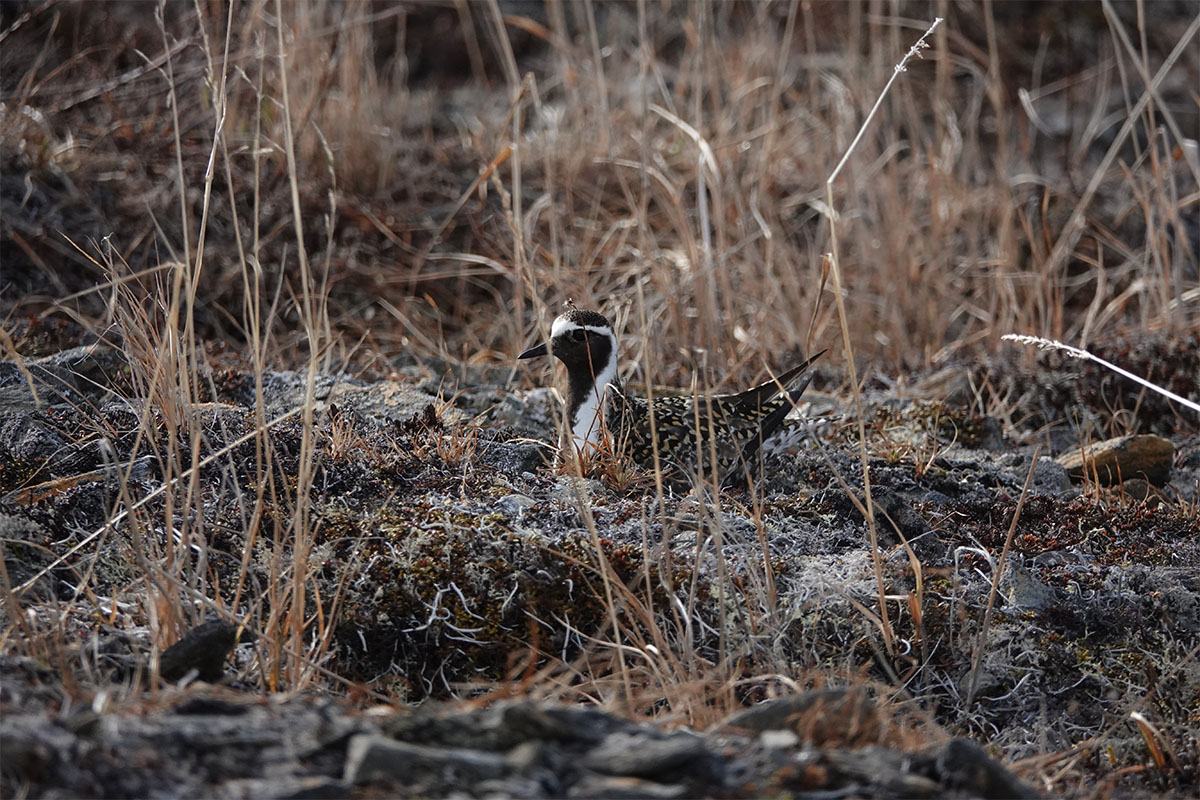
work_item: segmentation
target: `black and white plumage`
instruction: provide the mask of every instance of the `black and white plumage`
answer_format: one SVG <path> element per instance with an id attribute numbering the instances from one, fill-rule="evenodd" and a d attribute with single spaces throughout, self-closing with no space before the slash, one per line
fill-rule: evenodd
<path id="1" fill-rule="evenodd" d="M 740 393 L 697 398 L 675 395 L 655 397 L 653 403 L 624 393 L 618 375 L 618 342 L 610 322 L 598 312 L 571 308 L 553 322 L 550 340 L 520 354 L 520 360 L 553 354 L 567 369 L 566 411 L 572 445 L 583 453 L 598 447 L 607 432 L 617 452 L 627 453 L 638 465 L 654 468 L 656 443 L 658 463 L 667 472 L 678 472 L 690 479 L 699 473 L 706 480 L 712 480 L 715 454 L 715 474 L 726 489 L 756 474 L 763 445 L 795 405 L 812 377 L 803 374 L 820 353 L 768 382 Z"/>

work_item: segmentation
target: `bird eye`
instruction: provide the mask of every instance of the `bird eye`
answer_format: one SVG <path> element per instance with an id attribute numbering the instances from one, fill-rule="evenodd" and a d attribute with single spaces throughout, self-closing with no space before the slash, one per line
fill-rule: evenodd
<path id="1" fill-rule="evenodd" d="M 571 332 L 570 337 L 572 341 L 577 342 L 582 342 L 586 341 L 586 332 L 582 329 L 576 329 Z"/>

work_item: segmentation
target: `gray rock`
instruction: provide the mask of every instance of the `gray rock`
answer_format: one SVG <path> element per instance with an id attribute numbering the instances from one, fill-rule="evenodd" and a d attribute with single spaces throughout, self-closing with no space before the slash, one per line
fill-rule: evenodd
<path id="1" fill-rule="evenodd" d="M 491 441 L 480 441 L 478 455 L 481 462 L 510 476 L 518 476 L 528 472 L 536 472 L 553 458 L 553 449 L 549 444 L 533 442 Z"/>
<path id="2" fill-rule="evenodd" d="M 584 502 L 590 502 L 593 497 L 604 496 L 605 489 L 602 483 L 596 479 L 581 478 L 569 475 L 560 477 L 550 495 L 551 499 L 568 506 L 573 507 L 582 500 Z"/>
<path id="3" fill-rule="evenodd" d="M 594 709 L 566 706 L 543 706 L 530 702 L 516 702 L 500 706 L 500 723 L 509 731 L 520 734 L 523 738 L 556 741 L 597 743 L 622 725 L 613 717 Z"/>
<path id="4" fill-rule="evenodd" d="M 64 729 L 40 723 L 40 719 L 28 717 L 14 719 L 6 718 L 0 730 L 0 751 L 3 755 L 0 764 L 3 772 L 25 782 L 38 782 L 72 752 L 76 737 Z"/>
<path id="5" fill-rule="evenodd" d="M 327 388 L 326 399 L 340 408 L 350 408 L 365 417 L 388 422 L 404 422 L 424 412 L 425 407 L 434 402 L 436 398 L 405 383 L 392 382 L 363 386 L 343 382 Z M 464 416 L 452 408 L 445 408 L 442 419 L 447 422 Z"/>
<path id="6" fill-rule="evenodd" d="M 586 768 L 609 775 L 652 777 L 670 773 L 685 767 L 692 771 L 710 755 L 705 740 L 686 731 L 660 737 L 648 730 L 614 732 L 606 737 L 603 742 L 584 757 L 581 762 Z"/>
<path id="7" fill-rule="evenodd" d="M 115 383 L 128 373 L 129 365 L 124 353 L 105 345 L 95 343 L 63 351 L 37 359 L 23 361 L 24 369 L 12 361 L 0 362 L 0 410 L 13 411 L 30 411 L 48 406 L 69 405 L 94 405 L 100 398 L 110 394 Z"/>
<path id="8" fill-rule="evenodd" d="M 527 435 L 554 438 L 556 427 L 555 414 L 560 407 L 551 388 L 539 388 L 528 391 L 507 391 L 489 411 L 490 422 L 495 425 L 515 428 Z"/>
<path id="9" fill-rule="evenodd" d="M 39 369 L 56 372 L 60 370 L 70 375 L 72 384 L 87 392 L 90 386 L 92 391 L 106 389 L 112 385 L 115 378 L 129 369 L 129 362 L 124 351 L 98 342 L 62 351 L 36 360 L 30 367 L 30 372 L 37 378 Z"/>
<path id="10" fill-rule="evenodd" d="M 367 722 L 362 716 L 347 716 L 338 702 L 330 701 L 319 706 L 316 710 L 317 717 L 309 727 L 297 726 L 296 749 L 299 758 L 311 758 L 327 748 L 332 748 L 341 744 L 355 734 L 363 732 L 374 732 L 375 728 L 369 727 Z"/>
<path id="11" fill-rule="evenodd" d="M 1031 487 L 1031 492 L 1059 496 L 1072 494 L 1076 491 L 1066 469 L 1058 462 L 1047 456 L 1041 456 L 1034 470 L 1034 475 Z"/>
<path id="12" fill-rule="evenodd" d="M 1030 570 L 1015 561 L 1010 561 L 1001 580 L 1001 588 L 1008 603 L 1015 611 L 1043 611 L 1055 602 L 1057 598 L 1054 589 L 1036 578 Z"/>
<path id="13" fill-rule="evenodd" d="M 52 541 L 51 534 L 40 525 L 26 518 L 0 513 L 0 540 L 3 544 L 3 552 L 9 579 L 13 586 L 21 586 L 55 562 L 54 554 L 45 547 Z M 38 578 L 28 591 L 32 592 L 28 597 L 53 597 L 56 577 L 50 572 Z"/>
<path id="14" fill-rule="evenodd" d="M 446 783 L 475 782 L 503 777 L 505 770 L 504 756 L 494 753 L 460 748 L 430 747 L 397 741 L 375 734 L 357 734 L 350 739 L 345 763 L 344 780 L 347 784 L 358 785 L 380 779 L 407 783 L 419 776 L 426 777 L 433 776 Z"/>
<path id="15" fill-rule="evenodd" d="M 307 373 L 290 371 L 270 371 L 263 374 L 263 393 L 265 408 L 268 418 L 283 414 L 303 405 L 306 392 Z M 360 405 L 381 407 L 388 405 L 388 392 L 383 387 L 374 386 L 375 397 L 364 387 L 344 381 L 340 381 L 336 375 L 316 375 L 314 386 L 314 398 L 321 403 L 327 400 L 362 411 Z M 244 396 L 235 396 L 232 401 L 248 408 L 254 408 L 253 386 L 247 386 Z M 425 394 L 424 399 L 427 404 L 432 398 Z M 343 389 L 342 393 L 335 392 L 335 388 Z M 399 415 L 405 419 L 403 409 Z"/>
<path id="16" fill-rule="evenodd" d="M 74 450 L 58 432 L 44 422 L 40 413 L 5 413 L 0 419 L 0 452 L 7 450 L 11 458 L 20 461 L 27 461 L 53 467 L 72 457 Z M 33 481 L 45 480 L 50 474 L 40 474 Z M 0 486 L 2 490 L 17 488 Z"/>

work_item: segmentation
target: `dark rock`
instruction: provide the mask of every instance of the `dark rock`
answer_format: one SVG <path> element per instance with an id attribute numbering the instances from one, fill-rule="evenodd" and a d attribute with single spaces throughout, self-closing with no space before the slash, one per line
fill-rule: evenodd
<path id="1" fill-rule="evenodd" d="M 1060 463 L 1046 456 L 1041 456 L 1034 468 L 1034 474 L 1031 486 L 1031 492 L 1059 496 L 1068 494 L 1075 491 L 1067 471 Z"/>
<path id="2" fill-rule="evenodd" d="M 30 474 L 34 482 L 50 477 L 52 469 L 74 452 L 62 435 L 47 423 L 41 414 L 21 412 L 17 413 L 5 413 L 0 419 L 0 454 L 4 459 L 0 476 L 7 476 L 12 466 L 26 461 L 42 471 Z M 20 487 L 6 477 L 0 485 L 0 493 L 10 492 Z M 22 475 L 21 483 L 29 482 Z"/>
<path id="3" fill-rule="evenodd" d="M 13 361 L 0 362 L 0 410 L 10 413 L 22 413 L 35 412 L 54 402 L 61 402 L 63 388 L 71 385 L 69 375 L 63 371 L 40 370 L 35 378 L 32 372 L 22 371 Z M 49 377 L 51 386 L 46 383 Z"/>
<path id="4" fill-rule="evenodd" d="M 510 751 L 529 742 L 547 742 L 590 745 L 602 741 L 607 735 L 626 726 L 624 721 L 594 709 L 560 706 L 548 706 L 526 701 L 499 702 L 489 708 L 446 713 L 431 707 L 423 707 L 388 720 L 380 726 L 383 732 L 394 739 L 430 746 L 467 747 L 493 751 Z"/>
<path id="5" fill-rule="evenodd" d="M 34 580 L 36 575 L 53 564 L 55 560 L 53 553 L 46 548 L 52 541 L 50 534 L 42 526 L 31 520 L 16 516 L 0 513 L 0 540 L 3 544 L 3 552 L 9 580 L 14 586 L 21 586 L 30 581 L 34 581 L 24 595 L 28 597 L 53 597 L 55 578 L 52 571 Z"/>
<path id="6" fill-rule="evenodd" d="M 509 780 L 516 779 L 536 783 L 539 791 L 549 796 L 560 797 L 565 795 L 570 782 L 576 779 L 579 771 L 575 762 L 576 756 L 573 748 L 565 748 L 552 743 L 540 741 L 530 741 L 513 748 L 505 757 L 505 764 L 509 771 Z"/>
<path id="7" fill-rule="evenodd" d="M 321 704 L 315 709 L 316 719 L 313 724 L 297 733 L 297 750 L 300 757 L 307 759 L 312 759 L 320 754 L 335 751 L 342 752 L 350 737 L 356 734 L 375 731 L 374 727 L 368 725 L 362 718 L 347 716 L 343 708 L 331 700 Z"/>
<path id="8" fill-rule="evenodd" d="M 501 720 L 505 728 L 526 738 L 556 741 L 596 743 L 600 741 L 617 727 L 616 722 L 612 716 L 593 709 L 564 706 L 541 706 L 527 701 L 502 706 L 500 710 Z"/>
<path id="9" fill-rule="evenodd" d="M 911 541 L 928 530 L 928 523 L 915 510 L 915 493 L 892 490 L 880 486 L 872 490 L 872 504 L 877 526 L 882 534 L 890 534 L 890 539 L 900 541 L 893 533 L 897 531 L 906 539 Z"/>
<path id="10" fill-rule="evenodd" d="M 94 394 L 108 390 L 122 382 L 122 376 L 129 371 L 129 362 L 124 351 L 98 342 L 93 344 L 83 345 L 38 359 L 29 369 L 37 378 L 39 370 L 63 371 L 70 375 L 73 386 L 85 394 Z"/>
<path id="11" fill-rule="evenodd" d="M 31 411 L 49 406 L 67 405 L 71 406 L 92 405 L 112 394 L 113 390 L 128 382 L 129 364 L 123 351 L 98 343 L 67 349 L 38 359 L 24 361 L 24 369 L 10 361 L 0 362 L 0 411 Z"/>
<path id="12" fill-rule="evenodd" d="M 251 641 L 253 637 L 242 628 L 239 638 L 239 626 L 222 620 L 202 624 L 190 630 L 177 642 L 161 653 L 159 660 L 159 673 L 164 680 L 175 681 L 183 679 L 190 671 L 195 670 L 199 679 L 211 683 L 217 682 L 223 677 L 225 660 L 239 642 Z"/>
<path id="13" fill-rule="evenodd" d="M 929 752 L 938 777 L 945 788 L 968 792 L 972 795 L 988 799 L 1002 800 L 1008 798 L 1023 800 L 1038 800 L 1041 796 L 991 757 L 979 746 L 969 740 L 956 737 Z"/>
<path id="14" fill-rule="evenodd" d="M 1163 500 L 1165 495 L 1146 480 L 1139 478 L 1131 478 L 1122 481 L 1118 487 L 1109 491 L 1126 498 L 1140 502 L 1150 500 L 1157 502 Z"/>
<path id="15" fill-rule="evenodd" d="M 478 452 L 478 456 L 482 463 L 511 476 L 518 476 L 528 472 L 532 473 L 542 468 L 553 456 L 554 449 L 549 444 L 534 442 L 481 442 Z"/>
<path id="16" fill-rule="evenodd" d="M 250 708 L 244 703 L 232 702 L 224 699 L 211 697 L 198 696 L 190 698 L 174 707 L 174 713 L 181 715 L 214 715 L 231 716 L 244 715 Z"/>
<path id="17" fill-rule="evenodd" d="M 909 798 L 940 797 L 945 794 L 943 787 L 936 781 L 926 776 L 912 772 L 915 763 L 909 754 L 877 746 L 871 746 L 856 750 L 832 750 L 821 753 L 817 762 L 828 771 L 830 786 L 842 786 L 849 784 L 864 787 L 860 794 L 866 796 L 901 797 Z"/>
<path id="18" fill-rule="evenodd" d="M 27 717 L 15 720 L 7 718 L 0 730 L 0 772 L 23 782 L 41 782 L 46 774 L 65 758 L 69 758 L 74 746 L 75 738 L 70 732 L 56 726 L 40 724 L 37 719 Z"/>

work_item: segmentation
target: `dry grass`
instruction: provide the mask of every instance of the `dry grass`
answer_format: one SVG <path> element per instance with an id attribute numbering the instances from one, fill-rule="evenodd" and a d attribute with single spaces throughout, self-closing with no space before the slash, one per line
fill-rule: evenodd
<path id="1" fill-rule="evenodd" d="M 1190 331 L 1200 324 L 1195 230 L 1200 180 L 1187 82 L 1199 19 L 1155 18 L 1154 37 L 1105 3 L 1096 19 L 1052 6 L 1045 21 L 1072 23 L 1031 47 L 1025 25 L 1006 7 L 930 4 L 690 3 L 671 8 L 548 3 L 543 18 L 507 16 L 496 2 L 405 8 L 261 1 L 173 8 L 161 23 L 146 22 L 147 6 L 111 6 L 96 40 L 89 40 L 80 6 L 63 2 L 22 25 L 48 25 L 59 61 L 11 70 L 20 52 L 6 53 L 3 116 L 6 170 L 27 169 L 38 192 L 49 193 L 54 175 L 111 187 L 111 209 L 85 208 L 61 230 L 80 245 L 6 221 L 5 260 L 28 271 L 0 277 L 6 315 L 64 314 L 112 338 L 129 356 L 141 438 L 169 445 L 153 454 L 167 486 L 155 504 L 128 492 L 128 464 L 110 524 L 92 536 L 129 536 L 142 612 L 159 648 L 208 613 L 246 622 L 262 643 L 258 675 L 265 689 L 296 691 L 335 679 L 325 668 L 339 598 L 317 596 L 309 492 L 320 451 L 357 446 L 349 427 L 321 439 L 316 377 L 350 365 L 377 365 L 401 349 L 478 363 L 507 363 L 549 324 L 563 300 L 603 310 L 624 330 L 636 380 L 724 392 L 823 346 L 828 360 L 891 373 L 969 361 L 1015 331 L 1086 345 L 1122 331 Z M 596 576 L 611 611 L 606 631 L 577 631 L 585 655 L 538 672 L 538 692 L 595 700 L 706 726 L 737 706 L 745 683 L 745 642 L 778 614 L 767 544 L 750 582 L 735 582 L 723 560 L 721 498 L 696 496 L 722 592 L 716 652 L 696 651 L 695 587 L 666 587 L 677 606 L 651 608 L 608 567 L 586 502 L 579 503 L 600 560 Z M 254 443 L 257 492 L 239 498 L 243 566 L 265 547 L 271 577 L 261 596 L 239 584 L 229 606 L 210 582 L 200 467 L 220 463 L 232 446 L 208 447 L 202 418 L 209 367 L 202 341 L 233 341 L 254 369 L 257 417 L 235 444 Z M 267 418 L 263 373 L 284 364 L 306 369 L 305 401 L 290 418 Z M 440 14 L 460 38 L 465 66 L 441 61 L 428 42 Z M 886 96 L 879 90 L 935 14 L 948 18 Z M 438 441 L 441 458 L 456 464 L 474 456 L 474 435 L 457 429 Z M 286 469 L 267 432 L 298 423 L 301 448 Z M 64 622 L 36 633 L 19 613 L 6 638 L 66 638 Z M 132 28 L 141 53 L 110 50 L 99 35 Z M 863 611 L 893 646 L 882 577 L 878 609 Z M 606 481 L 622 487 L 647 481 L 605 462 Z M 1083 111 L 1109 92 L 1123 97 L 1105 115 Z M 674 574 L 669 547 L 660 548 L 656 580 Z M 905 610 L 919 623 L 924 602 L 918 590 Z M 1 574 L 10 606 L 20 594 Z M 873 126 L 862 120 L 882 97 Z M 824 187 L 848 152 L 840 179 Z M 1072 35 L 1090 55 L 1070 53 Z"/>
<path id="2" fill-rule="evenodd" d="M 745 382 L 798 349 L 837 342 L 821 257 L 830 247 L 825 184 L 900 56 L 927 24 L 845 10 L 836 32 L 818 40 L 804 5 L 690 6 L 685 14 L 637 16 L 634 8 L 607 10 L 598 24 L 583 8 L 561 7 L 540 25 L 511 18 L 502 30 L 486 5 L 472 11 L 481 57 L 509 92 L 402 87 L 406 27 L 424 20 L 353 5 L 306 4 L 285 10 L 293 125 L 283 115 L 279 62 L 266 50 L 270 7 L 260 3 L 236 8 L 228 60 L 224 60 L 224 18 L 181 16 L 171 30 L 191 43 L 175 54 L 184 184 L 202 191 L 215 127 L 213 93 L 226 85 L 214 179 L 221 179 L 205 245 L 224 257 L 196 277 L 204 333 L 248 339 L 238 272 L 252 272 L 266 311 L 281 288 L 275 358 L 300 356 L 291 307 L 301 276 L 283 269 L 296 254 L 288 212 L 286 130 L 295 127 L 301 210 L 316 284 L 333 275 L 328 328 L 352 342 L 368 330 L 367 352 L 430 348 L 473 359 L 513 355 L 566 298 L 629 319 L 631 355 L 648 379 L 676 385 L 695 372 L 716 389 Z M 1136 78 L 1143 61 L 1110 41 L 1102 21 L 1092 20 L 1100 61 L 1058 64 L 1059 74 L 1012 74 L 1024 53 L 980 50 L 1005 34 L 971 8 L 956 8 L 923 60 L 914 62 L 881 108 L 834 188 L 852 344 L 865 363 L 908 368 L 994 350 L 1002 333 L 1027 332 L 1084 345 L 1128 325 L 1183 330 L 1196 323 L 1195 263 L 1187 226 L 1196 202 L 1195 157 L 1173 139 L 1175 105 L 1137 101 L 1177 90 L 1183 64 L 1169 59 L 1153 95 Z M 175 168 L 170 125 L 137 117 L 171 85 L 151 71 L 128 83 L 110 99 L 107 115 L 145 137 L 166 126 L 167 138 L 117 162 L 134 186 L 162 192 L 156 173 Z M 8 122 L 24 129 L 26 153 L 48 166 L 75 168 L 115 145 L 119 131 L 93 133 L 85 151 L 62 133 L 77 137 L 79 102 L 45 125 L 8 104 Z M 115 233 L 111 243 L 137 269 L 158 266 L 147 246 L 156 239 L 183 255 L 201 220 L 188 200 L 188 237 L 160 215 L 164 235 Z M 1128 96 L 1127 113 L 1074 130 L 1075 104 L 1112 89 Z M 528 40 L 536 33 L 517 68 L 504 67 L 510 34 Z M 606 28 L 601 71 L 586 35 L 593 24 Z M 1163 50 L 1190 40 L 1180 24 L 1160 28 Z M 56 84 L 36 71 L 25 83 L 46 94 Z M 169 209 L 170 192 L 153 197 L 151 208 Z M 635 335 L 645 325 L 654 332 L 647 347 Z M 117 203 L 145 218 L 143 203 Z M 1112 19 L 1113 37 L 1129 25 Z M 70 77 L 86 78 L 86 61 Z"/>

